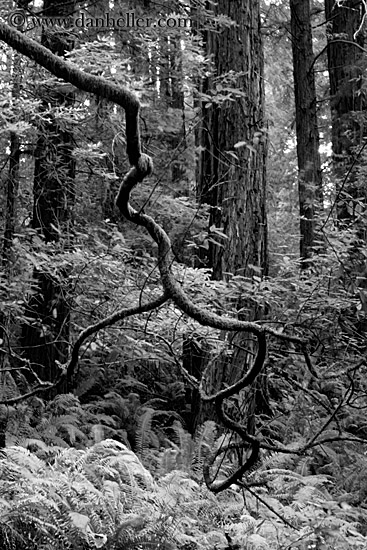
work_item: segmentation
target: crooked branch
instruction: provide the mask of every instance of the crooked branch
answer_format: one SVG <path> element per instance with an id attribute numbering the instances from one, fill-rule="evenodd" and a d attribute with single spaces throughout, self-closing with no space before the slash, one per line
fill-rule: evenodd
<path id="1" fill-rule="evenodd" d="M 229 417 L 224 410 L 223 401 L 253 382 L 263 366 L 266 355 L 266 334 L 299 344 L 304 349 L 306 344 L 303 339 L 277 331 L 261 324 L 221 316 L 197 306 L 189 297 L 174 277 L 171 270 L 172 261 L 171 242 L 163 228 L 151 217 L 132 208 L 130 204 L 130 193 L 134 187 L 152 172 L 153 166 L 152 158 L 142 152 L 139 128 L 139 114 L 140 104 L 135 94 L 123 86 L 119 86 L 102 78 L 84 72 L 75 65 L 55 55 L 46 48 L 0 21 L 0 39 L 12 47 L 48 70 L 54 75 L 70 83 L 80 89 L 107 99 L 121 106 L 125 110 L 127 153 L 131 168 L 122 180 L 116 201 L 117 206 L 124 217 L 136 225 L 144 227 L 158 246 L 158 264 L 164 293 L 160 298 L 145 305 L 126 309 L 82 331 L 74 344 L 70 360 L 66 365 L 60 366 L 61 374 L 53 386 L 58 386 L 65 376 L 72 376 L 77 365 L 80 348 L 83 342 L 95 332 L 129 316 L 153 309 L 170 299 L 187 315 L 202 325 L 225 331 L 238 331 L 252 333 L 258 340 L 258 352 L 252 367 L 236 384 L 219 392 L 212 396 L 207 396 L 201 391 L 203 399 L 214 402 L 219 416 L 224 425 L 238 434 L 244 443 L 251 445 L 251 454 L 245 463 L 231 476 L 223 482 L 214 484 L 209 476 L 210 464 L 215 460 L 215 456 L 210 459 L 206 467 L 206 480 L 209 487 L 214 491 L 218 492 L 240 480 L 245 471 L 256 462 L 260 447 L 259 441 L 254 437 L 249 435 L 244 427 Z M 4 400 L 2 404 L 10 404 L 10 400 Z M 38 387 L 37 393 L 44 390 Z"/>

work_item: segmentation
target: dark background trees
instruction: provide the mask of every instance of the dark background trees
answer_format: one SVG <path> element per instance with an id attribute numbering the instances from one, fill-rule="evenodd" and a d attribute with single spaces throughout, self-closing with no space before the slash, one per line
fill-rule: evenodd
<path id="1" fill-rule="evenodd" d="M 322 194 L 321 164 L 319 148 L 319 135 L 317 113 L 317 102 L 314 72 L 314 56 L 313 52 L 310 3 L 306 1 L 290 0 L 291 26 L 291 36 L 293 59 L 294 85 L 296 121 L 297 155 L 299 174 L 299 192 L 300 234 L 300 256 L 305 260 L 313 255 L 316 245 L 316 218 L 322 208 Z"/>
<path id="2" fill-rule="evenodd" d="M 32 227 L 38 235 L 43 237 L 45 244 L 55 243 L 54 253 L 58 253 L 57 249 L 71 248 L 73 239 L 72 216 L 75 195 L 75 160 L 73 156 L 73 134 L 67 121 L 58 122 L 57 114 L 61 109 L 71 107 L 74 102 L 74 91 L 68 91 L 64 84 L 52 81 L 38 87 L 43 111 L 47 116 L 38 127 L 38 135 L 34 150 L 34 170 Z M 56 361 L 62 364 L 66 360 L 69 347 L 70 323 L 70 308 L 68 302 L 67 269 L 62 273 L 52 273 L 36 267 L 34 274 L 34 292 L 27 304 L 27 320 L 22 329 L 22 342 L 25 356 L 30 360 L 32 367 L 43 380 L 54 380 L 57 372 Z M 73 38 L 67 25 L 63 30 L 43 27 L 41 34 L 41 44 L 59 56 L 63 56 L 73 48 Z M 66 3 L 55 0 L 47 0 L 43 3 L 42 16 L 52 18 L 69 16 L 74 13 L 75 3 L 70 1 Z M 63 391 L 69 390 L 66 383 Z"/>
<path id="3" fill-rule="evenodd" d="M 366 64 L 365 58 L 364 43 L 365 30 L 363 24 L 363 18 L 365 11 L 364 2 L 356 1 L 337 3 L 327 0 L 325 4 L 325 15 L 328 20 L 327 35 L 328 44 L 327 49 L 328 70 L 330 79 L 333 168 L 336 177 L 338 197 L 336 206 L 338 218 L 343 225 L 363 216 L 365 201 L 365 190 L 359 179 L 358 167 L 363 161 L 359 149 L 363 146 L 365 137 L 364 124 L 366 105 L 364 87 Z M 350 172 L 346 181 L 344 179 L 349 170 Z"/>

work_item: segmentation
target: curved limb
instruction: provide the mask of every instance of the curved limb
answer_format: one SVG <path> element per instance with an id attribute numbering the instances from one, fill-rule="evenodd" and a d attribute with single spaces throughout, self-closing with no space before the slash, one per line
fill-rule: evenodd
<path id="1" fill-rule="evenodd" d="M 227 331 L 242 331 L 254 334 L 258 340 L 258 352 L 253 366 L 237 383 L 207 398 L 214 401 L 219 416 L 225 426 L 235 431 L 245 442 L 250 444 L 252 450 L 249 458 L 234 474 L 222 482 L 215 484 L 209 478 L 209 485 L 213 491 L 217 492 L 240 480 L 241 476 L 256 462 L 260 447 L 259 441 L 248 434 L 244 427 L 229 417 L 224 410 L 224 400 L 253 382 L 264 363 L 266 352 L 266 334 L 273 335 L 284 340 L 291 341 L 304 346 L 305 342 L 300 338 L 275 331 L 271 328 L 254 322 L 247 322 L 220 316 L 199 307 L 189 298 L 175 279 L 171 271 L 171 245 L 169 237 L 154 219 L 133 209 L 129 204 L 131 190 L 147 176 L 151 174 L 153 167 L 152 159 L 142 152 L 139 128 L 139 113 L 140 105 L 136 96 L 129 90 L 96 76 L 85 73 L 75 65 L 53 54 L 47 49 L 0 21 L 0 39 L 9 45 L 47 69 L 57 77 L 69 82 L 80 89 L 103 97 L 123 107 L 126 114 L 126 130 L 127 152 L 131 168 L 122 181 L 116 203 L 122 214 L 134 224 L 144 227 L 158 246 L 158 262 L 164 293 L 164 299 L 172 299 L 177 307 L 200 324 Z M 69 363 L 62 368 L 58 384 L 63 376 L 72 374 L 76 364 L 81 343 L 91 334 L 105 325 L 103 321 L 82 331 L 75 344 Z M 125 316 L 145 311 L 144 305 L 124 312 Z M 207 475 L 214 460 L 214 457 L 206 466 Z"/>

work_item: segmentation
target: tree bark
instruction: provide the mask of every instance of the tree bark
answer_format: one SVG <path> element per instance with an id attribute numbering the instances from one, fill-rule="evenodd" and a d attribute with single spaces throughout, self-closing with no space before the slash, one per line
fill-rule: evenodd
<path id="1" fill-rule="evenodd" d="M 33 228 L 42 233 L 46 243 L 63 243 L 64 248 L 71 247 L 71 212 L 74 200 L 75 161 L 72 157 L 73 143 L 72 132 L 59 124 L 55 118 L 51 118 L 50 123 L 44 123 L 39 132 L 35 154 Z M 28 304 L 27 315 L 33 320 L 22 328 L 22 342 L 26 355 L 31 361 L 35 372 L 44 380 L 53 381 L 58 372 L 56 361 L 65 362 L 68 353 L 70 322 L 70 310 L 67 300 L 67 273 L 58 273 L 57 278 L 37 268 L 33 274 L 37 291 Z M 41 43 L 55 54 L 62 56 L 73 47 L 69 40 L 69 32 L 45 27 L 42 31 Z M 56 109 L 62 106 L 71 106 L 74 100 L 74 92 L 65 91 L 65 86 L 44 88 L 42 98 L 45 108 L 51 107 Z M 60 0 L 45 0 L 42 13 L 44 17 L 65 17 L 74 12 L 74 1 L 65 3 Z M 66 383 L 60 391 L 68 391 Z"/>
<path id="2" fill-rule="evenodd" d="M 260 26 L 259 2 L 242 0 L 218 0 L 216 11 L 229 17 L 235 24 L 216 32 L 207 32 L 205 38 L 207 54 L 212 57 L 216 75 L 204 82 L 204 92 L 210 96 L 216 88 L 212 101 L 204 102 L 202 130 L 199 137 L 201 141 L 198 175 L 198 199 L 211 205 L 210 230 L 212 241 L 209 250 L 209 263 L 213 270 L 213 279 L 226 279 L 230 273 L 250 278 L 266 276 L 268 269 L 266 198 L 265 178 L 266 134 L 264 111 L 263 53 Z M 239 333 L 227 343 L 229 353 L 223 352 L 215 362 L 207 382 L 207 392 L 213 393 L 226 386 L 234 383 L 249 366 L 254 355 L 254 341 Z M 242 422 L 246 417 L 247 427 L 254 433 L 256 410 L 264 408 L 258 398 L 267 392 L 254 388 L 245 389 L 239 417 Z M 258 319 L 260 313 L 249 300 L 243 299 L 236 306 L 243 311 L 239 316 L 243 320 Z M 213 416 L 213 412 L 205 406 L 201 414 L 201 421 L 207 416 Z M 220 230 L 224 237 L 215 231 Z"/>
<path id="3" fill-rule="evenodd" d="M 358 177 L 358 168 L 362 163 L 362 159 L 357 157 L 358 148 L 364 143 L 367 135 L 366 129 L 365 113 L 367 105 L 364 90 L 365 85 L 366 55 L 363 50 L 365 30 L 361 28 L 364 6 L 362 0 L 346 0 L 339 4 L 333 0 L 325 0 L 325 14 L 328 21 L 328 45 L 327 49 L 331 99 L 332 133 L 333 167 L 336 178 L 337 217 L 341 226 L 348 226 L 364 212 L 367 198 L 365 185 L 363 179 Z M 366 231 L 364 227 L 364 239 Z"/>
<path id="4" fill-rule="evenodd" d="M 1 262 L 4 279 L 9 285 L 14 277 L 11 269 L 12 263 L 13 242 L 16 225 L 16 204 L 18 196 L 19 186 L 19 173 L 21 150 L 21 141 L 19 135 L 14 132 L 10 132 L 9 155 L 8 161 L 9 165 L 8 173 L 6 183 L 6 202 L 3 245 Z M 11 59 L 9 60 L 13 65 L 13 76 L 12 97 L 19 100 L 23 72 L 21 56 L 17 53 L 11 53 Z M 9 380 L 13 381 L 11 373 L 1 371 L 11 367 L 8 355 L 2 349 L 0 352 L 0 391 L 1 397 L 5 396 L 9 387 Z M 6 407 L 0 405 L 0 449 L 5 447 L 8 421 L 8 412 Z M 0 310 L 0 337 L 2 344 L 1 348 L 7 348 L 4 344 L 4 340 L 10 337 L 11 322 L 4 312 Z M 10 346 L 10 340 L 6 343 Z"/>
<path id="5" fill-rule="evenodd" d="M 299 175 L 298 179 L 300 223 L 300 253 L 303 268 L 308 266 L 307 259 L 313 255 L 316 235 L 316 216 L 321 207 L 322 199 L 322 188 L 321 165 L 319 149 L 319 135 L 317 117 L 316 95 L 315 80 L 313 66 L 314 57 L 312 43 L 312 35 L 309 0 L 290 0 L 294 85 L 296 119 L 297 151 Z"/>
<path id="6" fill-rule="evenodd" d="M 15 229 L 16 209 L 16 200 L 18 195 L 19 183 L 20 142 L 19 135 L 11 131 L 10 141 L 9 168 L 7 182 L 5 223 L 2 261 L 5 273 L 8 277 L 9 273 L 13 239 Z"/>
<path id="7" fill-rule="evenodd" d="M 264 119 L 263 59 L 258 2 L 249 2 L 242 0 L 218 0 L 217 13 L 227 15 L 236 25 L 217 32 L 207 32 L 205 37 L 207 53 L 212 57 L 219 85 L 218 93 L 230 93 L 229 88 L 239 90 L 230 99 L 217 103 L 214 96 L 212 105 L 207 103 L 203 105 L 203 119 L 201 135 L 201 153 L 199 161 L 199 173 L 198 190 L 199 200 L 212 205 L 210 225 L 220 229 L 227 236 L 224 240 L 214 233 L 212 237 L 220 243 L 211 245 L 209 253 L 209 262 L 213 270 L 213 278 L 219 280 L 225 277 L 226 272 L 248 276 L 253 275 L 253 265 L 258 273 L 266 274 L 268 268 L 267 245 L 267 224 L 265 190 L 266 131 Z M 213 76 L 204 85 L 204 92 L 210 92 L 214 84 Z"/>

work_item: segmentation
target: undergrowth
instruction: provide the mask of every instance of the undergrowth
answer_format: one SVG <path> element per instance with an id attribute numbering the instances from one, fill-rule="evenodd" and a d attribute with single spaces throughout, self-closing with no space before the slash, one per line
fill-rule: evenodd
<path id="1" fill-rule="evenodd" d="M 0 547 L 5 550 L 65 550 L 101 548 L 108 550 L 147 548 L 173 550 L 257 549 L 280 550 L 295 548 L 305 549 L 342 550 L 367 547 L 366 533 L 367 515 L 364 509 L 354 508 L 348 504 L 348 494 L 336 494 L 332 478 L 326 475 L 308 475 L 299 457 L 291 459 L 276 455 L 269 456 L 249 479 L 250 491 L 234 488 L 216 496 L 209 492 L 203 483 L 200 473 L 205 454 L 215 442 L 215 424 L 209 422 L 193 440 L 177 425 L 177 442 L 155 453 L 155 470 L 152 474 L 126 445 L 110 439 L 102 440 L 84 449 L 54 447 L 32 439 L 33 452 L 20 445 L 10 446 L 3 450 L 0 461 Z"/>

